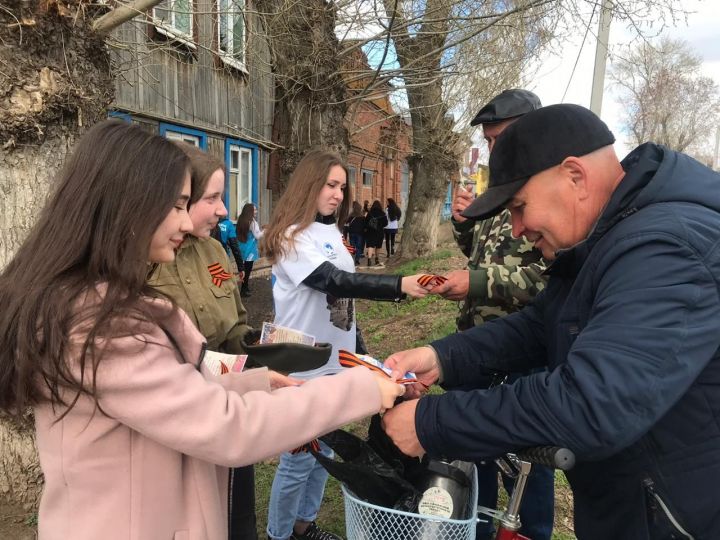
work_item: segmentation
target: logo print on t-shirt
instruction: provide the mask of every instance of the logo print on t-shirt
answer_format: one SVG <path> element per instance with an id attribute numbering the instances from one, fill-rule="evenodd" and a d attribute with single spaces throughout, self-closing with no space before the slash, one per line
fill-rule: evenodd
<path id="1" fill-rule="evenodd" d="M 335 327 L 348 332 L 352 326 L 354 318 L 354 303 L 353 299 L 345 298 L 337 298 L 326 294 L 327 308 L 330 312 L 330 321 Z"/>
<path id="2" fill-rule="evenodd" d="M 324 255 L 329 259 L 333 259 L 337 258 L 337 255 L 333 246 L 330 242 L 325 242 L 322 247 Z"/>

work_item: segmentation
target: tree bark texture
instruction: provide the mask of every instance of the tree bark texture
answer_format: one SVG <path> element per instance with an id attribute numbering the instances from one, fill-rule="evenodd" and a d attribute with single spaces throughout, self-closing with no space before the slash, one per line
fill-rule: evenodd
<path id="1" fill-rule="evenodd" d="M 6 0 L 0 10 L 0 150 L 0 270 L 5 267 L 32 227 L 50 189 L 52 180 L 69 150 L 86 127 L 104 118 L 113 96 L 113 82 L 108 55 L 103 41 L 92 33 L 88 16 L 92 7 L 77 0 L 71 0 L 60 3 L 54 0 Z M 42 477 L 34 444 L 31 424 L 21 429 L 0 418 L 0 497 L 27 508 L 35 508 L 41 491 Z"/>
<path id="2" fill-rule="evenodd" d="M 0 149 L 0 225 L 0 269 L 7 264 L 30 230 L 50 191 L 53 177 L 76 139 L 76 135 L 69 133 L 61 133 L 56 137 L 44 140 L 41 144 L 29 146 L 11 151 Z"/>
<path id="3" fill-rule="evenodd" d="M 0 168 L 0 269 L 6 265 L 31 228 L 38 211 L 44 203 L 52 177 L 60 166 L 67 151 L 84 128 L 104 118 L 113 94 L 113 83 L 108 56 L 104 43 L 92 33 L 81 4 L 73 1 L 60 4 L 53 1 L 10 0 L 0 12 Z"/>
<path id="4" fill-rule="evenodd" d="M 269 178 L 269 187 L 274 191 L 274 200 L 282 193 L 290 174 L 307 150 L 319 146 L 332 148 L 345 157 L 348 147 L 348 136 L 344 121 L 347 107 L 344 101 L 346 89 L 339 68 L 339 44 L 334 32 L 336 16 L 334 4 L 320 0 L 309 0 L 302 2 L 294 2 L 287 0 L 256 0 L 255 4 L 260 11 L 271 50 L 273 72 L 276 78 L 275 95 L 275 108 L 273 124 L 274 141 L 280 146 L 273 157 L 276 161 L 275 178 Z"/>
<path id="5" fill-rule="evenodd" d="M 37 510 L 43 483 L 43 478 L 34 442 L 34 431 L 30 425 L 21 427 L 3 420 L 0 424 L 0 498 L 21 506 L 26 510 Z"/>

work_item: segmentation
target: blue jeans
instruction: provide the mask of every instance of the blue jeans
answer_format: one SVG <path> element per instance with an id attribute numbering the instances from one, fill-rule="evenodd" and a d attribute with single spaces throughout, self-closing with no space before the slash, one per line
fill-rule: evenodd
<path id="1" fill-rule="evenodd" d="M 351 246 L 355 248 L 355 252 L 354 257 L 356 265 L 359 261 L 359 259 L 363 256 L 364 246 L 364 238 L 362 234 L 350 233 L 349 237 Z"/>
<path id="2" fill-rule="evenodd" d="M 520 509 L 520 517 L 522 526 L 519 532 L 533 540 L 550 540 L 552 535 L 554 515 L 554 470 L 534 464 L 529 476 Z M 479 488 L 478 505 L 494 509 L 497 505 L 498 482 L 497 481 L 499 470 L 495 462 L 489 462 L 477 463 Z M 495 532 L 494 525 L 490 519 L 488 523 L 479 522 L 476 529 L 477 535 L 477 540 L 489 540 L 494 538 Z M 512 493 L 514 480 L 501 473 L 504 486 L 508 494 Z M 484 519 L 489 517 L 480 516 Z"/>
<path id="3" fill-rule="evenodd" d="M 321 504 L 328 475 L 327 471 L 319 464 L 310 452 L 294 454 L 286 453 L 281 454 L 280 461 L 273 482 L 269 504 L 267 533 L 273 540 L 280 539 L 284 540 L 289 538 L 293 532 L 293 527 L 296 521 L 310 522 L 315 520 Z M 333 452 L 325 443 L 320 442 L 321 452 L 324 456 L 333 457 Z"/>

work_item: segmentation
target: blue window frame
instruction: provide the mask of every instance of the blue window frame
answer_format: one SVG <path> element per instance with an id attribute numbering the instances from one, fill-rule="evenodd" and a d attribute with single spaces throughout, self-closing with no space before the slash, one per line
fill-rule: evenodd
<path id="1" fill-rule="evenodd" d="M 108 118 L 114 118 L 122 120 L 128 123 L 132 123 L 132 117 L 129 113 L 121 111 L 115 110 L 109 110 L 108 113 Z"/>
<path id="2" fill-rule="evenodd" d="M 225 159 L 226 169 L 225 202 L 230 218 L 234 221 L 245 203 L 251 202 L 257 206 L 259 197 L 258 180 L 258 146 L 238 139 L 226 138 L 225 143 Z"/>
<path id="3" fill-rule="evenodd" d="M 176 140 L 194 144 L 203 150 L 207 150 L 207 134 L 203 131 L 176 125 L 165 123 L 159 123 L 159 134 L 162 136 L 171 140 Z"/>

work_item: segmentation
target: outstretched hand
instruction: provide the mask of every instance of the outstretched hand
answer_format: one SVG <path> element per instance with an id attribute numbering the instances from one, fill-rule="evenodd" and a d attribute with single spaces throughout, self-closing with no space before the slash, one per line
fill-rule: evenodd
<path id="1" fill-rule="evenodd" d="M 462 300 L 467 297 L 469 290 L 469 270 L 455 270 L 446 275 L 446 281 L 433 287 L 430 291 L 431 294 L 437 294 L 449 300 Z"/>
<path id="2" fill-rule="evenodd" d="M 380 373 L 375 373 L 376 380 L 381 394 L 382 407 L 379 412 L 383 413 L 394 406 L 396 399 L 404 394 L 406 390 L 404 386 L 396 383 L 384 374 Z"/>
<path id="3" fill-rule="evenodd" d="M 401 288 L 402 292 L 414 298 L 424 298 L 428 293 L 430 289 L 420 285 L 418 280 L 422 274 L 415 275 L 402 277 Z"/>
<path id="4" fill-rule="evenodd" d="M 401 378 L 409 371 L 414 372 L 418 379 L 418 383 L 406 386 L 406 398 L 416 398 L 426 392 L 428 388 L 438 380 L 440 373 L 439 366 L 435 351 L 430 347 L 425 346 L 398 352 L 391 355 L 385 360 L 384 365 L 392 370 L 391 377 L 396 380 Z"/>

